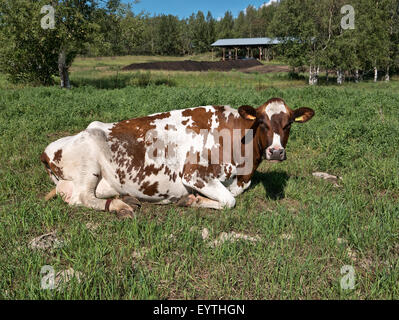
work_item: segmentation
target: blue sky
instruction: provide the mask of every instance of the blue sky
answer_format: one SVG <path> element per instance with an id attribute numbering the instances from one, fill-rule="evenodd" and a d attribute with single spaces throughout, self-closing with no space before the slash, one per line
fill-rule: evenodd
<path id="1" fill-rule="evenodd" d="M 252 5 L 256 7 L 260 7 L 263 4 L 274 0 L 140 0 L 140 4 L 133 5 L 133 11 L 137 13 L 143 10 L 151 14 L 171 14 L 179 16 L 181 18 L 189 17 L 192 13 L 201 10 L 206 15 L 209 9 L 214 18 L 223 17 L 225 12 L 230 9 L 234 16 L 238 15 L 239 11 L 244 10 L 248 5 Z M 132 1 L 125 0 L 125 3 Z"/>

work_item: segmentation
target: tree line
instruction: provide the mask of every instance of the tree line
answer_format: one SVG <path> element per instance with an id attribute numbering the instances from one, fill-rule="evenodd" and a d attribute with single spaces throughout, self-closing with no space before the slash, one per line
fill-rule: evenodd
<path id="1" fill-rule="evenodd" d="M 45 84 L 52 83 L 54 75 L 59 74 L 62 87 L 69 87 L 68 70 L 76 55 L 97 56 L 109 56 L 142 54 L 157 55 L 182 55 L 209 52 L 214 41 L 225 38 L 264 37 L 277 38 L 282 42 L 275 49 L 278 58 L 287 63 L 294 69 L 309 71 L 309 84 L 317 84 L 322 69 L 328 79 L 333 71 L 339 84 L 349 77 L 357 81 L 372 74 L 376 82 L 381 76 L 388 81 L 391 74 L 399 69 L 399 0 L 350 0 L 353 16 L 340 10 L 348 3 L 344 0 L 283 0 L 257 8 L 249 6 L 235 17 L 231 11 L 226 11 L 223 17 L 215 18 L 211 13 L 195 12 L 190 17 L 181 19 L 172 15 L 150 15 L 144 12 L 136 13 L 133 5 L 126 4 L 119 0 L 98 1 L 94 0 L 0 0 L 0 71 L 6 73 L 12 81 L 33 81 Z M 54 27 L 43 28 L 42 19 L 51 20 L 51 12 L 43 11 L 43 6 L 50 4 L 54 9 Z M 353 25 L 350 29 L 342 26 L 343 19 L 353 20 Z"/>
<path id="2" fill-rule="evenodd" d="M 236 19 L 231 11 L 226 11 L 224 17 L 215 18 L 210 11 L 206 13 L 199 11 L 186 18 L 180 19 L 176 16 L 163 14 L 151 16 L 145 13 L 134 13 L 131 6 L 124 4 L 119 1 L 109 1 L 106 7 L 99 9 L 97 22 L 102 28 L 96 40 L 88 45 L 86 54 L 92 56 L 104 56 L 137 54 L 180 55 L 204 53 L 211 51 L 211 44 L 218 39 L 225 38 L 258 37 L 266 37 L 270 34 L 269 24 L 277 6 L 267 6 L 257 9 L 251 6 L 240 12 Z"/>

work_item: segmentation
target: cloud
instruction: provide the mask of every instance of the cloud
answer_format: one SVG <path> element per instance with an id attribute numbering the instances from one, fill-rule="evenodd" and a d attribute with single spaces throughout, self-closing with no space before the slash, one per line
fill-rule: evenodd
<path id="1" fill-rule="evenodd" d="M 278 0 L 269 0 L 269 2 L 266 2 L 261 5 L 260 8 L 266 7 L 273 4 L 273 3 L 277 3 L 280 1 Z"/>
<path id="2" fill-rule="evenodd" d="M 268 2 L 265 2 L 261 5 L 260 5 L 259 9 L 272 5 L 273 3 L 277 3 L 281 0 L 268 0 Z M 248 14 L 247 13 L 247 7 L 243 9 L 244 15 Z M 252 6 L 252 7 L 254 6 L 250 5 L 248 6 Z"/>

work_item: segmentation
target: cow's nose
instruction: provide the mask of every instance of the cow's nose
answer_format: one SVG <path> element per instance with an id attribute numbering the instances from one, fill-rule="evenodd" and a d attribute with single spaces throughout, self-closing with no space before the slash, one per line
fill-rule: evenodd
<path id="1" fill-rule="evenodd" d="M 284 148 L 270 148 L 268 149 L 270 156 L 270 160 L 277 160 L 282 161 L 286 159 L 286 155 L 285 150 Z"/>

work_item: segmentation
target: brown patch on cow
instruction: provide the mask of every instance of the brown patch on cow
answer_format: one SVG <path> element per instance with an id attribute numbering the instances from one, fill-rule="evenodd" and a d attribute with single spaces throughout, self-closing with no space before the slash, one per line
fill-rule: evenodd
<path id="1" fill-rule="evenodd" d="M 145 195 L 152 196 L 158 192 L 158 182 L 156 182 L 150 185 L 150 182 L 147 181 L 143 183 L 140 189 Z"/>
<path id="2" fill-rule="evenodd" d="M 212 164 L 206 165 L 194 164 L 186 163 L 183 169 L 183 176 L 186 181 L 192 181 L 193 177 L 193 175 L 202 180 L 196 180 L 195 186 L 199 186 L 204 187 L 203 183 L 208 181 L 219 177 L 221 172 L 221 165 L 219 164 Z M 193 174 L 196 173 L 195 175 Z"/>
<path id="3" fill-rule="evenodd" d="M 124 184 L 125 183 L 126 173 L 118 168 L 116 171 L 118 177 L 121 184 Z"/>
<path id="4" fill-rule="evenodd" d="M 53 163 L 51 163 L 50 166 L 51 170 L 56 177 L 60 180 L 65 180 L 64 175 L 62 169 L 63 168 L 58 167 Z"/>
<path id="5" fill-rule="evenodd" d="M 45 166 L 47 172 L 51 177 L 51 173 L 56 177 L 59 179 L 64 179 L 62 168 L 58 167 L 52 162 L 51 162 L 49 157 L 48 156 L 44 151 L 41 155 L 40 159 L 41 161 Z"/>
<path id="6" fill-rule="evenodd" d="M 59 150 L 55 152 L 53 160 L 54 162 L 59 163 L 61 161 L 62 155 L 62 149 L 59 149 Z"/>
<path id="7" fill-rule="evenodd" d="M 171 171 L 169 167 L 167 166 L 165 166 L 165 168 L 164 173 L 168 175 L 170 175 Z"/>
<path id="8" fill-rule="evenodd" d="M 194 185 L 196 187 L 200 189 L 204 187 L 205 185 L 203 181 L 199 180 L 198 179 Z"/>
<path id="9" fill-rule="evenodd" d="M 49 176 L 51 176 L 50 164 L 50 160 L 48 156 L 45 152 L 43 152 L 40 157 L 40 161 L 44 164 L 46 170 Z"/>
<path id="10" fill-rule="evenodd" d="M 189 130 L 191 130 L 198 134 L 199 134 L 201 129 L 206 129 L 207 131 L 211 127 L 212 121 L 212 117 L 214 113 L 210 110 L 208 112 L 205 108 L 201 107 L 196 108 L 192 109 L 187 109 L 182 112 L 182 116 L 191 118 L 192 122 L 192 124 L 186 128 Z"/>
<path id="11" fill-rule="evenodd" d="M 169 194 L 167 193 L 163 194 L 159 194 L 159 197 L 161 197 L 165 199 L 169 197 Z"/>
<path id="12" fill-rule="evenodd" d="M 169 176 L 169 181 L 173 180 L 173 182 L 175 182 L 177 178 L 177 173 L 175 172 L 172 173 L 172 172 L 169 167 L 165 165 L 165 168 L 164 173 Z"/>
<path id="13" fill-rule="evenodd" d="M 145 156 L 147 148 L 152 143 L 144 140 L 148 131 L 157 127 L 152 122 L 158 119 L 162 119 L 170 117 L 170 112 L 162 113 L 161 114 L 123 121 L 115 125 L 111 130 L 108 140 L 111 146 L 112 156 L 112 161 L 116 163 L 120 168 L 122 167 L 126 168 L 126 172 L 129 173 L 129 178 L 140 184 L 144 179 L 146 177 L 152 174 L 156 175 L 159 171 L 163 169 L 164 165 L 158 168 L 153 165 L 143 167 L 145 160 Z M 154 136 L 152 142 L 155 142 L 157 138 Z M 133 171 L 137 172 L 133 177 Z"/>
<path id="14" fill-rule="evenodd" d="M 229 179 L 231 177 L 232 171 L 232 166 L 230 165 L 225 165 L 224 167 L 224 171 L 225 173 L 226 179 Z"/>
<path id="15" fill-rule="evenodd" d="M 165 126 L 165 130 L 177 130 L 175 125 L 171 124 L 166 124 Z"/>

